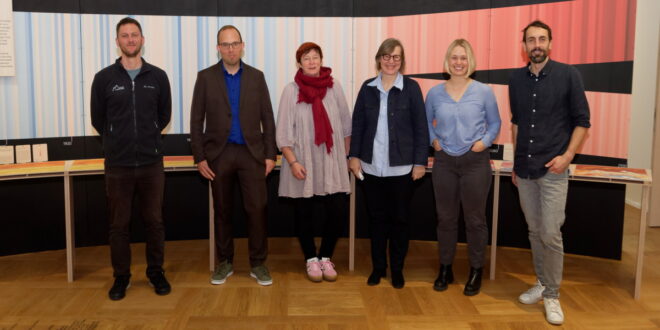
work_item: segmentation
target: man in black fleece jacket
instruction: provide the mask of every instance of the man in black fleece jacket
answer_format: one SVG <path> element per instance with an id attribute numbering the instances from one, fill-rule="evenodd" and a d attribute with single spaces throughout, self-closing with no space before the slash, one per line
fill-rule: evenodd
<path id="1" fill-rule="evenodd" d="M 116 300 L 123 299 L 130 284 L 130 265 L 131 261 L 130 240 L 130 226 L 132 203 L 135 196 L 145 226 L 146 240 L 147 276 L 156 293 L 163 296 L 171 292 L 171 287 L 164 275 L 163 265 L 164 253 L 164 231 L 162 217 L 162 208 L 164 188 L 164 175 L 161 130 L 169 123 L 171 115 L 171 96 L 169 82 L 165 72 L 143 60 L 140 55 L 144 39 L 139 21 L 126 17 L 117 24 L 117 45 L 121 51 L 121 56 L 116 62 L 97 73 L 92 84 L 91 99 L 91 123 L 102 137 L 105 159 L 105 179 L 110 228 L 109 239 L 115 281 L 109 292 L 109 299 Z"/>

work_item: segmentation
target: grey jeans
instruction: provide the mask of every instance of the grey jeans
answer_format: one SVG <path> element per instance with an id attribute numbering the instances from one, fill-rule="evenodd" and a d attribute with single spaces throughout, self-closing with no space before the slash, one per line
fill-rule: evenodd
<path id="1" fill-rule="evenodd" d="M 460 208 L 462 206 L 464 218 L 470 266 L 474 268 L 483 268 L 485 251 L 488 240 L 488 229 L 486 221 L 486 205 L 492 179 L 489 152 L 486 150 L 481 152 L 469 151 L 465 154 L 460 156 L 452 156 L 442 151 L 436 151 L 432 175 L 438 223 L 437 228 L 438 245 L 441 265 L 452 265 L 455 256 Z"/>
<path id="2" fill-rule="evenodd" d="M 521 206 L 527 222 L 535 272 L 540 282 L 546 287 L 543 293 L 544 298 L 558 298 L 563 269 L 563 242 L 561 228 L 565 219 L 565 209 L 568 187 L 568 174 L 566 170 L 563 174 L 556 174 L 549 172 L 539 179 L 529 179 L 517 178 Z"/>

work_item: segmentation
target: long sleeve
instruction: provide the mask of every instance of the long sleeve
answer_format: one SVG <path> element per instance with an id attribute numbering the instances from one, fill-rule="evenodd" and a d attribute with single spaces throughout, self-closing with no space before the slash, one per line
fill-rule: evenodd
<path id="1" fill-rule="evenodd" d="M 412 105 L 411 110 L 412 110 L 413 140 L 414 145 L 413 156 L 413 163 L 416 165 L 421 165 L 426 166 L 428 163 L 428 150 L 429 133 L 425 107 L 422 92 L 417 82 L 410 80 L 412 83 L 410 84 L 411 89 Z"/>
<path id="2" fill-rule="evenodd" d="M 294 95 L 295 88 L 292 84 L 288 84 L 284 89 L 281 96 L 278 111 L 276 130 L 276 140 L 278 148 L 280 149 L 284 147 L 292 147 L 295 143 L 295 128 L 293 114 L 292 112 L 295 106 Z"/>
<path id="3" fill-rule="evenodd" d="M 343 129 L 343 137 L 351 136 L 352 130 L 351 114 L 349 109 L 343 89 L 339 82 L 335 81 L 333 87 L 334 93 L 336 100 Z"/>
<path id="4" fill-rule="evenodd" d="M 90 104 L 91 118 L 92 125 L 101 136 L 103 136 L 106 124 L 106 107 L 104 95 L 103 90 L 103 84 L 98 74 L 96 74 L 93 81 L 91 89 L 91 100 Z"/>
<path id="5" fill-rule="evenodd" d="M 488 86 L 484 96 L 486 101 L 484 102 L 487 127 L 486 133 L 482 139 L 482 141 L 487 147 L 491 146 L 498 134 L 501 126 L 501 121 L 498 107 L 496 98 L 491 88 Z"/>
<path id="6" fill-rule="evenodd" d="M 570 92 L 570 109 L 571 123 L 573 127 L 578 126 L 589 128 L 590 126 L 590 111 L 588 101 L 587 101 L 581 76 L 579 72 L 574 67 L 570 67 L 570 81 L 571 85 Z"/>
<path id="7" fill-rule="evenodd" d="M 169 81 L 166 73 L 163 70 L 162 75 L 160 88 L 161 92 L 159 96 L 159 102 L 157 110 L 158 112 L 159 128 L 162 130 L 167 126 L 171 119 L 172 100 L 171 95 L 171 90 Z"/>
<path id="8" fill-rule="evenodd" d="M 361 155 L 361 148 L 365 131 L 366 120 L 365 116 L 364 101 L 367 85 L 365 81 L 362 86 L 358 94 L 354 108 L 352 118 L 352 132 L 349 156 L 359 158 Z"/>
<path id="9" fill-rule="evenodd" d="M 432 88 L 427 94 L 425 105 L 427 123 L 429 134 L 429 145 L 431 145 L 435 139 L 439 139 L 435 133 L 434 130 L 435 110 L 434 112 L 433 104 L 435 97 L 435 88 Z"/>
<path id="10" fill-rule="evenodd" d="M 511 76 L 509 80 L 508 86 L 509 102 L 511 113 L 511 123 L 515 125 L 519 125 L 518 124 L 517 105 L 516 105 L 514 97 L 515 95 L 515 71 Z"/>
<path id="11" fill-rule="evenodd" d="M 274 116 L 268 88 L 263 73 L 259 72 L 259 83 L 261 86 L 259 94 L 261 98 L 261 115 L 262 135 L 264 147 L 265 158 L 276 160 L 277 152 L 276 133 Z"/>
<path id="12" fill-rule="evenodd" d="M 191 146 L 195 164 L 206 159 L 203 150 L 204 123 L 206 114 L 205 93 L 205 84 L 201 73 L 198 73 L 194 88 L 191 109 L 190 131 L 191 139 Z"/>

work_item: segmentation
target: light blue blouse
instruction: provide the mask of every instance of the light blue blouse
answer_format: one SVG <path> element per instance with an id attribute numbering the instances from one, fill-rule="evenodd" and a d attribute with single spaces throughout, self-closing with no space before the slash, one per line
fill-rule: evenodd
<path id="1" fill-rule="evenodd" d="M 494 93 L 488 85 L 473 80 L 459 101 L 455 102 L 446 91 L 444 83 L 435 86 L 428 92 L 425 103 L 431 146 L 434 139 L 438 139 L 440 145 L 445 152 L 452 156 L 459 156 L 468 152 L 473 144 L 480 140 L 488 147 L 492 144 L 499 132 L 501 124 L 498 107 Z M 435 119 L 436 127 L 432 126 Z"/>

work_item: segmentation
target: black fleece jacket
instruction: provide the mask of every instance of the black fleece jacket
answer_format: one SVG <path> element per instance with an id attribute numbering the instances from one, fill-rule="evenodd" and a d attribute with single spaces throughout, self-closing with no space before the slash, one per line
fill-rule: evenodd
<path id="1" fill-rule="evenodd" d="M 161 69 L 142 60 L 142 66 L 138 75 L 132 80 L 118 58 L 116 62 L 97 73 L 94 78 L 91 91 L 91 116 L 92 124 L 102 137 L 106 166 L 130 166 L 134 167 L 152 164 L 162 160 L 162 140 L 161 131 L 169 123 L 171 115 L 171 94 L 169 82 L 166 73 Z"/>

